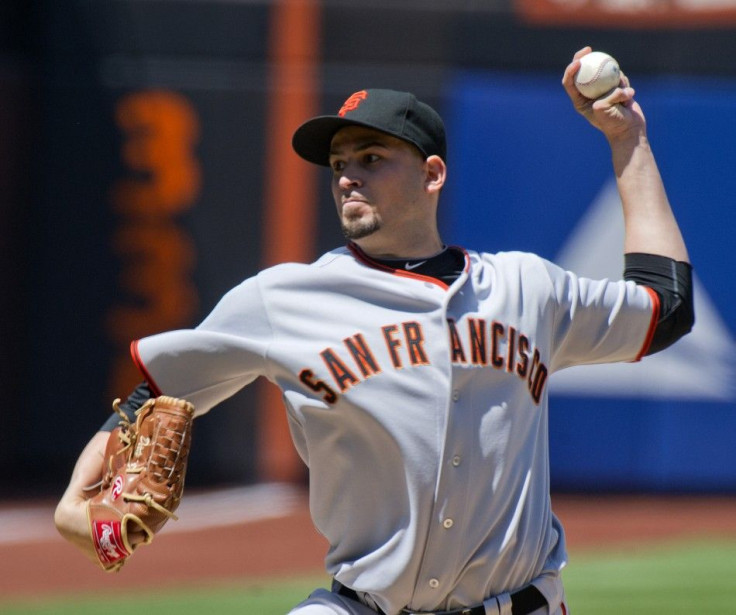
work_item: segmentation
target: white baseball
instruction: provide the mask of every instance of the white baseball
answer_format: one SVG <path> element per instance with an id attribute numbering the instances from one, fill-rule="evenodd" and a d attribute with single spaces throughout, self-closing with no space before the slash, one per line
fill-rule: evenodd
<path id="1" fill-rule="evenodd" d="M 582 95 L 590 99 L 597 99 L 608 93 L 614 88 L 618 86 L 620 81 L 620 69 L 616 60 L 608 54 L 600 51 L 594 51 L 580 58 L 581 66 L 575 76 L 575 86 Z"/>

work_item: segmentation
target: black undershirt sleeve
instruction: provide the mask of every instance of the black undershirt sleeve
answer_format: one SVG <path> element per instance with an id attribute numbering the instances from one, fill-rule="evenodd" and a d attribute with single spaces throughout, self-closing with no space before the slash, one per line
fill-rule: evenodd
<path id="1" fill-rule="evenodd" d="M 144 405 L 148 400 L 154 396 L 149 387 L 147 382 L 141 382 L 134 390 L 125 401 L 121 402 L 118 407 L 127 415 L 131 422 L 135 422 L 135 411 Z M 100 427 L 100 431 L 111 431 L 120 423 L 121 417 L 114 411 L 104 424 Z"/>
<path id="2" fill-rule="evenodd" d="M 692 279 L 692 268 L 690 264 L 659 255 L 640 253 L 625 254 L 624 278 L 648 287 L 656 292 L 660 300 L 659 316 L 651 344 L 646 354 L 650 355 L 669 347 L 691 330 L 694 323 L 694 313 Z"/>

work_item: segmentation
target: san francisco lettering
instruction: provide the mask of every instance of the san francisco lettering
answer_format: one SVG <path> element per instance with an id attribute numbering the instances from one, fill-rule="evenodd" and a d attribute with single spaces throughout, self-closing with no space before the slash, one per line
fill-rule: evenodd
<path id="1" fill-rule="evenodd" d="M 379 362 L 379 356 L 388 368 L 396 370 L 430 364 L 429 355 L 426 350 L 425 337 L 421 324 L 415 320 L 401 323 L 386 325 L 380 328 L 375 345 L 380 351 L 374 351 L 363 333 L 357 333 L 342 340 L 342 348 L 327 347 L 318 353 L 329 378 L 319 378 L 313 369 L 305 368 L 299 372 L 300 381 L 329 404 L 334 404 L 340 395 L 369 378 L 382 373 L 384 369 Z M 547 366 L 542 362 L 540 350 L 532 346 L 528 337 L 514 327 L 495 321 L 490 322 L 481 318 L 470 318 L 460 324 L 448 318 L 450 362 L 455 365 L 488 367 L 513 375 L 524 381 L 535 404 L 540 402 L 548 376 Z"/>

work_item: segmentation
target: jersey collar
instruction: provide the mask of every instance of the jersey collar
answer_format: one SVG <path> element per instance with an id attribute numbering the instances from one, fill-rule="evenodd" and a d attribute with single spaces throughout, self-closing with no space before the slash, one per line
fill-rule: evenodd
<path id="1" fill-rule="evenodd" d="M 402 268 L 394 267 L 384 262 L 380 262 L 366 254 L 358 245 L 353 242 L 348 242 L 347 247 L 358 261 L 372 268 L 400 277 L 424 281 L 434 284 L 446 290 L 451 286 L 437 278 Z M 455 246 L 449 246 L 448 249 L 454 249 L 459 250 L 463 253 L 465 260 L 463 274 L 468 273 L 470 266 L 470 259 L 467 251 L 462 248 Z M 398 264 L 403 261 L 397 261 Z"/>

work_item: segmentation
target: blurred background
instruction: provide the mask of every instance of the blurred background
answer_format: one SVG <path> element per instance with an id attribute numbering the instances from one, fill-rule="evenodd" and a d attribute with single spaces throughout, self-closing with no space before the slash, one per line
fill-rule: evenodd
<path id="1" fill-rule="evenodd" d="M 353 91 L 378 86 L 412 91 L 441 111 L 448 125 L 450 178 L 441 213 L 446 241 L 485 251 L 532 250 L 587 275 L 621 277 L 621 227 L 607 147 L 602 137 L 573 111 L 559 81 L 575 50 L 587 45 L 613 54 L 632 81 L 649 122 L 650 137 L 696 268 L 696 331 L 679 345 L 638 365 L 569 370 L 553 377 L 550 432 L 552 487 L 559 491 L 736 493 L 736 343 L 733 338 L 736 296 L 733 283 L 736 177 L 736 2 L 732 0 L 373 0 L 369 3 L 346 0 L 3 0 L 0 10 L 0 355 L 2 499 L 60 496 L 81 447 L 109 415 L 111 399 L 125 396 L 141 380 L 128 356 L 130 341 L 155 332 L 196 325 L 228 289 L 265 266 L 288 260 L 308 261 L 342 243 L 329 196 L 327 174 L 299 160 L 289 147 L 292 129 L 315 113 L 333 113 Z M 305 480 L 305 471 L 292 450 L 279 398 L 268 384 L 256 383 L 199 420 L 187 484 L 204 487 Z"/>

